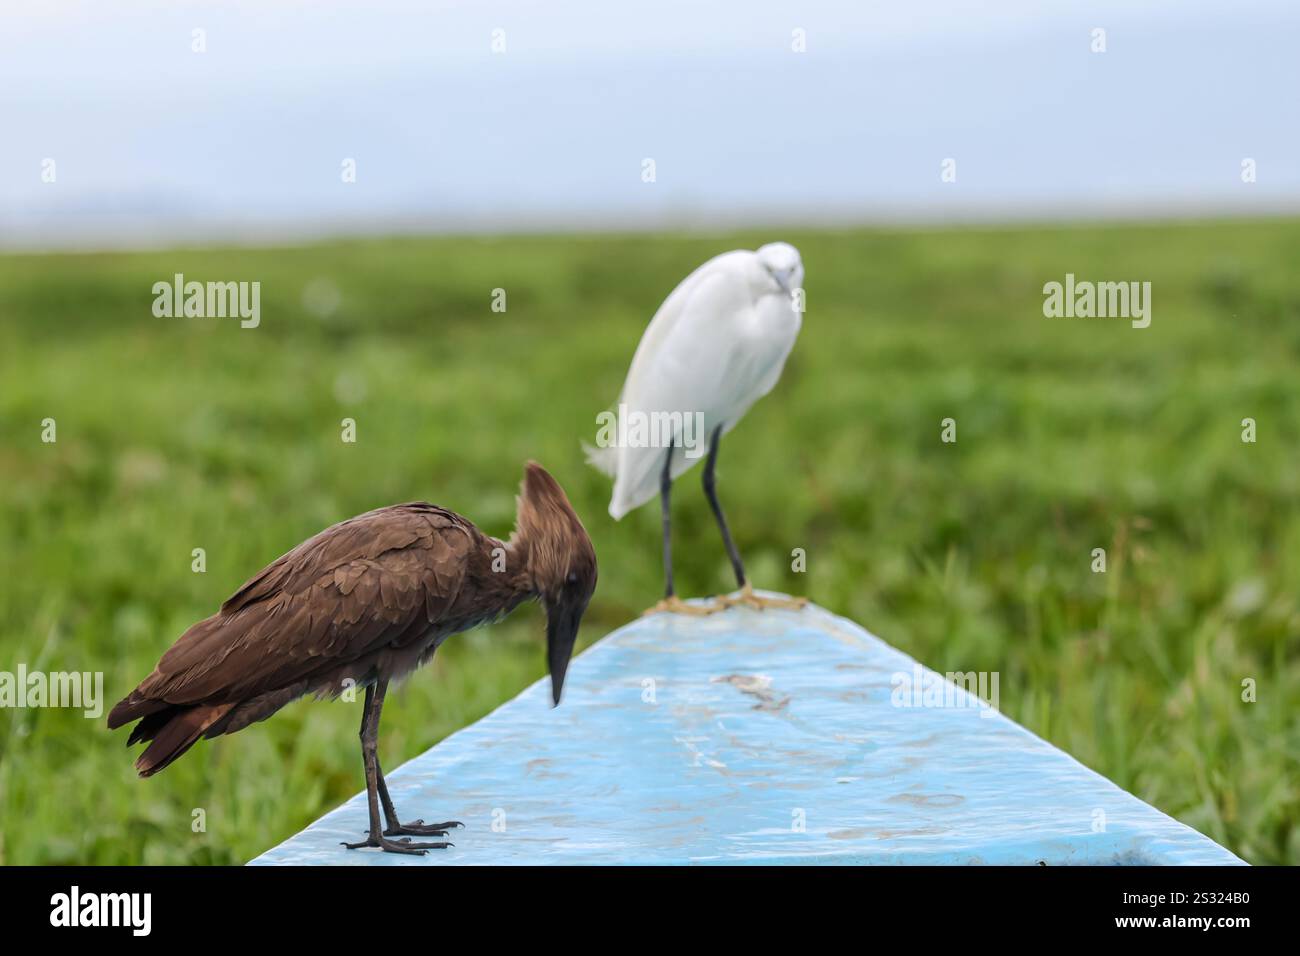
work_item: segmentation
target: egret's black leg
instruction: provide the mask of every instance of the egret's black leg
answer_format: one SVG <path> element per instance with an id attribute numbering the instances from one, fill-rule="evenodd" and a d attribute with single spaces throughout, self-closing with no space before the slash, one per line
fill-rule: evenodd
<path id="1" fill-rule="evenodd" d="M 684 602 L 675 596 L 672 564 L 670 506 L 673 451 L 676 446 L 676 435 L 671 440 L 664 462 L 661 474 L 661 492 L 664 570 L 665 574 L 665 597 L 655 605 L 643 613 L 647 615 L 666 611 L 673 613 L 700 615 L 712 613 L 715 609 L 709 606 Z"/>
<path id="2" fill-rule="evenodd" d="M 367 840 L 356 843 L 343 843 L 349 849 L 376 847 L 388 852 L 421 855 L 428 849 L 445 848 L 452 845 L 444 842 L 428 843 L 412 843 L 409 839 L 389 840 L 382 833 L 380 827 L 379 784 L 379 768 L 377 754 L 377 732 L 387 681 L 381 681 L 376 685 L 367 685 L 360 733 L 367 788 L 369 819 L 369 830 Z"/>
<path id="3" fill-rule="evenodd" d="M 730 533 L 722 508 L 716 494 L 715 469 L 722 429 L 720 424 L 712 434 L 709 454 L 703 477 L 703 487 L 719 526 L 736 578 L 740 593 L 734 596 L 720 596 L 717 600 L 717 609 L 743 605 L 757 609 L 774 608 L 800 609 L 806 605 L 806 599 L 756 595 L 747 580 L 741 558 Z"/>
<path id="4" fill-rule="evenodd" d="M 661 498 L 664 566 L 666 586 L 665 591 L 665 599 L 673 598 L 675 592 L 674 587 L 671 548 L 670 496 L 672 479 L 671 468 L 676 436 L 670 440 L 661 475 Z"/>
<path id="5" fill-rule="evenodd" d="M 710 449 L 703 476 L 703 487 L 720 529 L 737 581 L 737 587 L 744 588 L 746 584 L 746 578 L 742 561 L 729 530 L 724 513 L 716 494 L 715 473 L 715 466 L 719 448 L 722 425 L 715 428 L 711 438 Z"/>

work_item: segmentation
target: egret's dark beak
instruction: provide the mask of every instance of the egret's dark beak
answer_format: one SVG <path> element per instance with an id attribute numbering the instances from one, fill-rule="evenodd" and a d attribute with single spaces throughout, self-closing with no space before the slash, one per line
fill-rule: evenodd
<path id="1" fill-rule="evenodd" d="M 585 600 L 580 603 L 567 602 L 562 598 L 555 603 L 547 603 L 547 657 L 552 686 L 553 707 L 559 703 L 567 669 L 586 604 Z"/>

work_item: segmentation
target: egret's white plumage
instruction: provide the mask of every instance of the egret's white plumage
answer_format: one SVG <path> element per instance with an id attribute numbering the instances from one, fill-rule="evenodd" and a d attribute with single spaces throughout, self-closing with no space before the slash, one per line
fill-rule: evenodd
<path id="1" fill-rule="evenodd" d="M 716 427 L 727 433 L 753 404 L 775 386 L 801 326 L 801 313 L 795 299 L 802 287 L 804 272 L 798 251 L 785 242 L 767 244 L 756 251 L 740 250 L 722 254 L 701 265 L 676 287 L 656 312 L 636 351 L 618 403 L 619 414 L 648 416 L 654 413 L 701 414 L 704 426 L 700 434 L 677 432 L 670 475 L 675 479 L 703 457 Z M 608 512 L 617 520 L 656 495 L 668 450 L 663 444 L 636 443 L 589 450 L 589 461 L 616 479 Z M 697 440 L 694 448 L 681 448 L 683 441 Z"/>

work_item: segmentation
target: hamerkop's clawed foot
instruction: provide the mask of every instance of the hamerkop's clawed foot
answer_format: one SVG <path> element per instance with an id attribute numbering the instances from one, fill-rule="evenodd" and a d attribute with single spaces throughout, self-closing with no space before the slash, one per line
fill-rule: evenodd
<path id="1" fill-rule="evenodd" d="M 396 823 L 383 831 L 384 836 L 412 835 L 419 836 L 446 836 L 449 829 L 465 826 L 459 821 L 448 821 L 440 823 L 426 824 L 422 819 L 418 819 L 411 824 Z"/>
<path id="2" fill-rule="evenodd" d="M 448 842 L 432 842 L 414 843 L 408 838 L 390 840 L 383 837 L 368 837 L 365 841 L 354 843 L 342 843 L 347 849 L 376 848 L 388 852 L 411 855 L 424 855 L 428 849 L 446 849 L 455 845 Z"/>

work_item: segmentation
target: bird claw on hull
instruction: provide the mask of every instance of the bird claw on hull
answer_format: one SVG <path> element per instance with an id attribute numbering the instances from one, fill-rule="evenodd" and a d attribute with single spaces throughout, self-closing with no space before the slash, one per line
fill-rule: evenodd
<path id="1" fill-rule="evenodd" d="M 410 824 L 396 823 L 383 831 L 384 836 L 412 835 L 417 836 L 446 836 L 449 829 L 465 826 L 459 821 L 449 821 L 441 823 L 427 824 L 420 818 Z"/>
<path id="2" fill-rule="evenodd" d="M 707 604 L 691 604 L 684 601 L 674 595 L 663 599 L 642 613 L 643 617 L 663 612 L 681 614 L 693 616 L 704 616 L 713 613 L 722 608 Z"/>
<path id="3" fill-rule="evenodd" d="M 770 597 L 755 593 L 748 581 L 740 590 L 730 595 L 720 595 L 715 598 L 716 611 L 742 605 L 756 610 L 777 609 L 800 610 L 808 604 L 807 598 L 799 597 Z"/>
<path id="4" fill-rule="evenodd" d="M 386 852 L 413 855 L 424 855 L 428 849 L 446 849 L 455 845 L 448 842 L 435 842 L 413 843 L 409 837 L 395 840 L 390 840 L 383 837 L 371 837 L 366 840 L 356 843 L 342 843 L 347 849 L 372 848 L 378 848 Z"/>
<path id="5" fill-rule="evenodd" d="M 741 589 L 732 594 L 715 596 L 705 603 L 689 603 L 675 596 L 664 599 L 642 613 L 642 617 L 664 612 L 684 614 L 694 616 L 705 616 L 721 612 L 733 607 L 743 606 L 756 610 L 777 609 L 800 610 L 807 606 L 809 600 L 803 597 L 769 596 L 757 594 L 747 582 Z"/>

